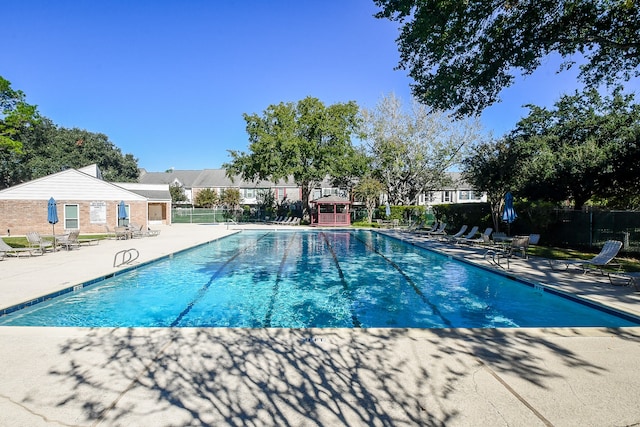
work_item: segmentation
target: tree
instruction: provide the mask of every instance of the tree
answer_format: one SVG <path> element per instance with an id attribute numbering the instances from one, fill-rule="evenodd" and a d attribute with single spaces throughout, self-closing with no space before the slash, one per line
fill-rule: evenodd
<path id="1" fill-rule="evenodd" d="M 187 201 L 187 197 L 185 193 L 183 185 L 178 182 L 175 182 L 169 185 L 169 191 L 171 195 L 172 201 L 173 204 L 177 203 Z"/>
<path id="2" fill-rule="evenodd" d="M 603 83 L 610 85 L 640 75 L 640 12 L 638 2 L 631 0 L 514 0 L 496 1 L 478 0 L 456 1 L 434 0 L 375 0 L 376 5 L 383 9 L 374 16 L 402 23 L 398 44 L 401 58 L 399 68 L 409 70 L 409 76 L 416 82 L 412 87 L 413 94 L 422 102 L 438 109 L 453 110 L 459 115 L 476 114 L 499 100 L 500 91 L 514 82 L 514 72 L 518 70 L 524 75 L 531 74 L 550 53 L 557 53 L 567 60 L 560 66 L 560 72 L 574 65 L 572 57 L 581 53 L 587 62 L 581 66 L 580 78 L 590 87 L 596 87 Z"/>
<path id="3" fill-rule="evenodd" d="M 309 194 L 326 176 L 341 177 L 346 173 L 344 166 L 356 155 L 350 139 L 359 129 L 358 106 L 353 102 L 335 104 L 327 107 L 316 98 L 308 97 L 296 103 L 283 103 L 269 106 L 261 116 L 244 114 L 249 141 L 249 153 L 230 150 L 231 162 L 223 164 L 229 178 L 240 174 L 244 180 L 268 180 L 275 181 L 292 177 L 297 185 L 301 187 L 303 208 L 307 217 L 309 212 Z"/>
<path id="4" fill-rule="evenodd" d="M 516 147 L 521 156 L 526 159 L 520 172 L 524 180 L 520 190 L 522 194 L 533 200 L 562 201 L 570 199 L 578 210 L 594 197 L 604 199 L 608 197 L 637 194 L 640 183 L 640 168 L 637 161 L 640 156 L 640 106 L 633 103 L 633 95 L 624 95 L 617 91 L 610 97 L 602 97 L 595 89 L 582 93 L 563 96 L 551 109 L 529 106 L 530 114 L 520 121 L 508 137 L 511 145 Z"/>
<path id="5" fill-rule="evenodd" d="M 474 153 L 463 160 L 463 166 L 462 177 L 477 190 L 486 192 L 491 211 L 494 230 L 499 232 L 505 193 L 509 191 L 515 192 L 520 184 L 519 173 L 524 158 L 512 147 L 506 139 L 495 141 L 484 142 L 475 147 Z"/>
<path id="6" fill-rule="evenodd" d="M 220 199 L 217 192 L 214 190 L 209 188 L 205 188 L 197 192 L 196 196 L 194 200 L 194 204 L 199 207 L 212 208 L 220 204 Z"/>
<path id="7" fill-rule="evenodd" d="M 442 188 L 448 183 L 449 177 L 445 172 L 462 159 L 468 147 L 480 139 L 480 127 L 476 119 L 467 119 L 455 122 L 451 116 L 441 112 L 431 111 L 413 99 L 411 112 L 403 111 L 401 101 L 392 94 L 380 100 L 374 111 L 363 110 L 364 136 L 372 163 L 373 176 L 384 185 L 391 204 L 416 205 L 418 196 L 427 192 Z"/>
<path id="8" fill-rule="evenodd" d="M 382 183 L 371 177 L 367 177 L 360 181 L 354 188 L 354 194 L 356 198 L 364 202 L 367 210 L 368 222 L 371 223 L 373 219 L 373 214 L 378 204 L 381 195 L 385 189 Z"/>
<path id="9" fill-rule="evenodd" d="M 25 155 L 23 160 L 24 166 L 30 173 L 29 179 L 34 179 L 70 168 L 80 168 L 94 163 L 98 165 L 105 180 L 115 182 L 135 182 L 138 177 L 138 170 L 137 159 L 131 154 L 123 155 L 120 149 L 113 144 L 105 134 L 92 132 L 77 128 L 67 128 L 55 125 L 50 119 L 42 118 L 27 135 L 22 138 Z"/>
<path id="10" fill-rule="evenodd" d="M 256 199 L 259 210 L 267 216 L 272 216 L 274 207 L 276 206 L 276 198 L 274 192 L 270 189 L 257 189 Z"/>
<path id="11" fill-rule="evenodd" d="M 235 188 L 228 188 L 222 190 L 220 196 L 220 203 L 226 208 L 225 215 L 227 217 L 231 217 L 235 213 L 240 210 L 241 197 L 239 189 Z"/>
<path id="12" fill-rule="evenodd" d="M 26 103 L 24 92 L 12 89 L 9 81 L 0 76 L 0 188 L 5 188 L 25 180 L 29 172 L 22 164 L 24 155 L 23 146 L 20 137 L 28 131 L 39 122 L 40 118 L 37 107 Z"/>

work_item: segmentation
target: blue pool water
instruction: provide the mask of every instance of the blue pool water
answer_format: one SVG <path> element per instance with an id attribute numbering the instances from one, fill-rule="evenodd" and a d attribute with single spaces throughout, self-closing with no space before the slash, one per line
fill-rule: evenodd
<path id="1" fill-rule="evenodd" d="M 362 230 L 278 231 L 243 232 L 138 268 L 71 293 L 19 310 L 0 318 L 0 325 L 112 327 L 383 327 L 436 328 L 557 327 L 599 326 L 606 327 L 636 326 L 632 319 L 614 315 L 485 270 L 374 232 Z"/>

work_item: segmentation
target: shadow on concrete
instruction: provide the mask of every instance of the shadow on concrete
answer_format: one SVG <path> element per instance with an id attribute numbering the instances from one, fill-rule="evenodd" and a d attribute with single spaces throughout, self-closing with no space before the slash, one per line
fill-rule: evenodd
<path id="1" fill-rule="evenodd" d="M 83 406 L 84 424 L 172 426 L 177 425 L 378 425 L 382 426 L 415 425 L 445 426 L 456 420 L 465 404 L 480 391 L 468 390 L 465 384 L 484 364 L 499 374 L 513 375 L 542 390 L 547 382 L 565 374 L 552 368 L 539 354 L 553 354 L 567 369 L 607 376 L 606 368 L 590 362 L 575 352 L 540 334 L 528 330 L 386 329 L 183 329 L 89 329 L 83 337 L 68 340 L 60 349 L 65 364 L 51 369 L 49 374 L 56 377 L 63 390 L 73 390 L 69 395 L 60 395 L 57 405 Z M 640 337 L 615 330 L 616 334 L 637 343 Z M 563 329 L 561 336 L 571 335 L 571 331 Z"/>

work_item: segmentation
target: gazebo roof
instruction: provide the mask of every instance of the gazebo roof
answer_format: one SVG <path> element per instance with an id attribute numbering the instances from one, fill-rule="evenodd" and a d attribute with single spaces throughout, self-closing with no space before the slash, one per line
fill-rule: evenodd
<path id="1" fill-rule="evenodd" d="M 351 203 L 349 199 L 334 195 L 330 195 L 328 196 L 324 196 L 314 200 L 310 203 L 323 204 L 349 204 Z"/>

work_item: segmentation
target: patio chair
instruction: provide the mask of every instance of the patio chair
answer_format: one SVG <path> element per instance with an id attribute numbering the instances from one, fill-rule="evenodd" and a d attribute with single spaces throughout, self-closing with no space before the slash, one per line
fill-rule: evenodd
<path id="1" fill-rule="evenodd" d="M 18 257 L 23 254 L 30 256 L 34 255 L 34 253 L 37 249 L 33 248 L 25 247 L 27 248 L 19 247 L 13 247 L 8 244 L 0 237 L 0 254 L 4 256 L 12 255 Z"/>
<path id="2" fill-rule="evenodd" d="M 458 238 L 462 237 L 466 231 L 468 227 L 468 225 L 464 224 L 466 225 L 462 225 L 458 232 L 453 235 L 449 236 L 445 236 L 444 235 L 443 240 L 450 241 L 456 240 Z"/>
<path id="3" fill-rule="evenodd" d="M 48 240 L 44 240 L 38 232 L 27 232 L 26 237 L 30 248 L 40 250 L 42 254 L 49 248 L 53 248 L 53 242 Z"/>
<path id="4" fill-rule="evenodd" d="M 529 243 L 529 235 L 524 236 L 515 236 L 511 239 L 510 244 L 501 250 L 497 249 L 490 249 L 484 254 L 484 258 L 495 265 L 502 268 L 501 260 L 506 260 L 508 270 L 510 267 L 510 262 L 517 253 L 521 253 L 523 259 L 527 259 L 527 251 Z"/>
<path id="5" fill-rule="evenodd" d="M 618 267 L 618 271 L 622 265 L 612 262 L 619 252 L 622 247 L 622 242 L 614 240 L 607 240 L 604 244 L 600 252 L 592 258 L 588 260 L 576 260 L 574 259 L 558 260 L 549 259 L 549 263 L 552 269 L 556 270 L 564 266 L 564 270 L 566 270 L 570 267 L 577 267 L 582 269 L 584 274 L 593 269 L 598 269 L 604 276 L 604 267 Z"/>
<path id="6" fill-rule="evenodd" d="M 63 236 L 55 238 L 56 244 L 63 247 L 67 250 L 71 250 L 73 246 L 78 247 L 80 246 L 78 241 L 79 235 L 79 230 L 73 230 Z"/>

